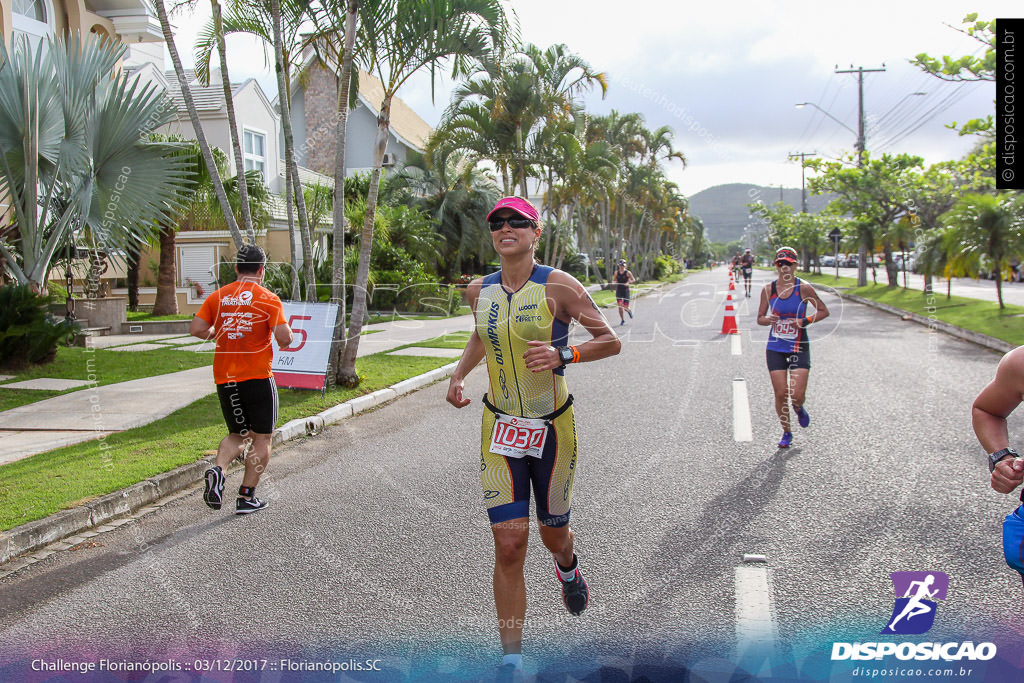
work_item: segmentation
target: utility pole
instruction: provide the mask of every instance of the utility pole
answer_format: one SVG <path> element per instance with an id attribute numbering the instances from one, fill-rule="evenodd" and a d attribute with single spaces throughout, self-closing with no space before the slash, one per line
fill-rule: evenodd
<path id="1" fill-rule="evenodd" d="M 886 71 L 883 63 L 882 68 L 870 69 L 859 67 L 855 69 L 851 66 L 849 70 L 835 70 L 835 74 L 850 73 L 858 73 L 858 136 L 856 145 L 858 156 L 857 166 L 861 168 L 863 161 L 863 155 L 866 149 L 864 108 L 863 93 L 863 79 L 864 73 L 877 72 L 882 72 Z"/>
<path id="2" fill-rule="evenodd" d="M 802 212 L 807 214 L 807 208 L 805 182 L 805 157 L 814 156 L 818 156 L 814 153 L 799 152 L 789 154 L 788 157 L 791 161 L 799 156 L 801 163 L 801 179 L 802 201 Z"/>
<path id="3" fill-rule="evenodd" d="M 884 62 L 882 68 L 874 69 L 865 69 L 861 67 L 855 69 L 843 70 L 836 69 L 834 73 L 857 73 L 859 93 L 858 100 L 858 129 L 857 150 L 858 154 L 857 167 L 861 168 L 863 164 L 863 156 L 866 149 L 864 108 L 863 97 L 863 77 L 864 73 L 885 71 Z M 866 286 L 866 270 L 868 245 L 861 243 L 858 250 L 859 259 L 858 270 L 858 286 Z"/>

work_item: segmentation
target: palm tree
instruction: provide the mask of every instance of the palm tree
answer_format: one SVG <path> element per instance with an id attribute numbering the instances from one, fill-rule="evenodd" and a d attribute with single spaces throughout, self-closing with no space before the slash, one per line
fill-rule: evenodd
<path id="1" fill-rule="evenodd" d="M 213 191 L 212 174 L 206 166 L 202 153 L 197 142 L 176 136 L 162 137 L 154 134 L 153 139 L 178 144 L 174 156 L 185 164 L 189 185 L 180 192 L 174 205 L 169 207 L 159 222 L 159 262 L 157 276 L 157 289 L 153 315 L 169 315 L 178 313 L 176 291 L 176 233 L 180 230 L 223 230 L 226 222 Z M 247 187 L 247 197 L 256 231 L 264 229 L 270 221 L 270 195 L 259 172 L 254 170 L 245 173 L 245 183 L 239 183 L 237 176 L 229 178 L 224 187 L 232 215 L 237 221 L 243 205 L 239 188 L 243 185 Z M 224 176 L 227 169 L 227 158 L 223 151 L 215 147 L 211 151 L 217 165 L 217 172 Z"/>
<path id="2" fill-rule="evenodd" d="M 151 142 L 139 134 L 169 121 L 170 109 L 158 89 L 129 79 L 115 67 L 126 49 L 91 36 L 84 39 L 49 40 L 35 48 L 24 42 L 12 55 L 0 46 L 0 196 L 6 196 L 15 218 L 0 236 L 0 253 L 13 279 L 44 293 L 55 252 L 76 230 L 82 238 L 92 237 L 93 247 L 109 253 L 149 239 L 156 220 L 185 185 L 185 168 L 171 157 L 170 146 Z"/>
<path id="3" fill-rule="evenodd" d="M 231 143 L 235 166 L 236 177 L 243 177 L 245 173 L 244 162 L 233 101 L 233 90 L 230 80 L 226 53 L 225 30 L 223 25 L 222 8 L 219 0 L 210 0 L 214 33 L 220 64 L 220 72 L 228 122 L 229 136 Z M 248 195 L 245 183 L 240 183 L 239 187 L 241 202 L 241 213 L 248 238 L 250 242 L 255 242 L 255 233 L 250 212 Z M 197 78 L 202 85 L 209 85 L 209 70 L 207 69 L 204 78 L 199 71 L 196 72 Z"/>
<path id="4" fill-rule="evenodd" d="M 945 216 L 944 222 L 954 228 L 958 249 L 964 258 L 974 258 L 985 261 L 989 269 L 994 273 L 1000 310 L 1005 308 L 1002 295 L 1002 273 L 1011 267 L 1011 259 L 1024 253 L 1024 199 L 1016 191 L 995 195 L 972 193 L 965 194 Z"/>
<path id="5" fill-rule="evenodd" d="M 281 120 L 284 137 L 284 154 L 286 161 L 285 196 L 287 218 L 292 248 L 292 263 L 299 263 L 297 244 L 301 244 L 303 264 L 306 270 L 306 282 L 313 282 L 313 258 L 308 213 L 304 204 L 304 198 L 294 202 L 296 189 L 292 165 L 288 160 L 294 158 L 294 146 L 290 116 L 285 116 L 286 107 L 290 110 L 291 97 L 290 86 L 295 55 L 302 45 L 302 26 L 307 17 L 307 3 L 302 0 L 286 0 L 282 3 L 252 3 L 236 2 L 230 5 L 219 27 L 213 17 L 203 29 L 195 48 L 196 73 L 199 78 L 209 81 L 210 62 L 214 48 L 219 49 L 226 34 L 243 33 L 258 37 L 275 50 L 275 72 L 284 75 L 283 84 L 278 80 L 278 101 L 283 103 Z M 296 238 L 293 209 L 297 205 L 300 228 Z M 293 297 L 297 297 L 298 272 L 293 270 Z M 281 49 L 280 68 L 278 72 L 276 48 L 279 40 Z M 282 27 L 275 33 L 275 28 L 279 23 Z"/>
<path id="6" fill-rule="evenodd" d="M 174 35 L 163 0 L 154 0 L 153 4 L 156 10 L 166 45 L 190 119 L 207 168 L 217 168 L 202 126 L 181 60 L 174 39 Z M 227 196 L 219 173 L 213 171 L 212 180 L 215 194 L 236 247 L 241 247 L 244 241 L 228 202 Z M 250 240 L 254 242 L 254 236 L 250 234 Z"/>
<path id="7" fill-rule="evenodd" d="M 382 198 L 392 204 L 402 203 L 423 209 L 434 218 L 437 232 L 443 241 L 439 249 L 437 263 L 441 274 L 449 279 L 457 279 L 463 273 L 480 271 L 486 262 L 491 243 L 489 232 L 481 220 L 499 198 L 499 190 L 492 175 L 478 166 L 467 154 L 458 152 L 445 156 L 428 152 L 424 155 L 411 154 L 406 163 L 389 177 L 386 197 L 382 188 Z M 435 133 L 428 145 L 428 151 L 439 134 Z"/>
<path id="8" fill-rule="evenodd" d="M 467 73 L 471 60 L 481 57 L 505 40 L 507 20 L 500 0 L 381 0 L 364 4 L 360 23 L 362 40 L 367 49 L 371 69 L 376 72 L 384 91 L 374 143 L 374 164 L 367 201 L 367 213 L 363 226 L 350 327 L 339 373 L 341 380 L 348 386 L 358 385 L 355 363 L 363 319 L 366 313 L 366 296 L 376 207 L 384 156 L 389 136 L 391 102 L 397 91 L 413 74 L 423 68 L 434 70 L 445 60 L 451 60 L 453 77 Z"/>

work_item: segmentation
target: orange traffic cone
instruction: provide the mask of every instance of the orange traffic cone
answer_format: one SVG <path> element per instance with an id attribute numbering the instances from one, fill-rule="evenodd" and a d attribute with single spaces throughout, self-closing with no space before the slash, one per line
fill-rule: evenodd
<path id="1" fill-rule="evenodd" d="M 735 286 L 735 279 L 731 277 L 730 278 L 728 289 L 730 291 L 735 291 L 736 287 Z"/>
<path id="2" fill-rule="evenodd" d="M 732 295 L 728 293 L 726 304 L 721 333 L 724 334 L 739 334 L 732 299 Z"/>

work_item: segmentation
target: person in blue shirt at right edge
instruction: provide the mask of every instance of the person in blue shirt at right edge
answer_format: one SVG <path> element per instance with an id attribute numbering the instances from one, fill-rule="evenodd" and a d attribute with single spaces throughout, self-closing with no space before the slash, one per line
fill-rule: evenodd
<path id="1" fill-rule="evenodd" d="M 1024 346 L 1020 346 L 1005 355 L 999 363 L 995 377 L 978 395 L 972 407 L 972 420 L 975 433 L 980 443 L 988 454 L 988 466 L 991 474 L 990 485 L 996 491 L 1003 494 L 1011 493 L 1024 482 L 1024 461 L 1009 443 L 1007 417 L 1024 399 Z M 1005 560 L 1009 566 L 1024 575 L 1024 506 L 1018 506 L 1016 510 L 1007 516 L 1003 525 L 1003 543 Z M 1024 502 L 1024 490 L 1020 498 Z"/>
<path id="2" fill-rule="evenodd" d="M 774 262 L 777 269 L 777 278 L 762 289 L 757 319 L 759 325 L 771 326 L 766 351 L 766 358 L 772 384 L 776 410 L 784 433 L 778 444 L 779 448 L 789 448 L 793 439 L 789 408 L 790 402 L 802 428 L 810 424 L 810 417 L 804 406 L 810 363 L 809 339 L 806 328 L 813 322 L 821 321 L 829 315 L 829 311 L 810 284 L 795 277 L 797 254 L 792 248 L 784 247 L 777 250 Z M 808 305 L 814 309 L 808 312 Z"/>

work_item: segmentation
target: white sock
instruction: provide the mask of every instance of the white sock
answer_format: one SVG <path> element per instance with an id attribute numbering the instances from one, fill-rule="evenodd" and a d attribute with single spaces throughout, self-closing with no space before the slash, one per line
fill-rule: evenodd
<path id="1" fill-rule="evenodd" d="M 522 654 L 505 654 L 502 661 L 502 665 L 508 664 L 512 664 L 517 670 L 522 670 Z"/>
<path id="2" fill-rule="evenodd" d="M 572 581 L 575 577 L 578 566 L 578 559 L 574 554 L 572 566 L 569 570 L 563 570 L 556 560 L 556 568 L 562 581 L 567 582 Z"/>

